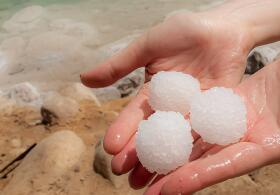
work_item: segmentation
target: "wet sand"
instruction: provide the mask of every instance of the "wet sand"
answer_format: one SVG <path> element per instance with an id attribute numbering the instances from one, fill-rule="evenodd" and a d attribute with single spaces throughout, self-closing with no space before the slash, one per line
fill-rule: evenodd
<path id="1" fill-rule="evenodd" d="M 131 98 L 123 98 L 125 99 L 115 100 L 102 105 L 101 107 L 97 107 L 95 103 L 90 101 L 84 101 L 80 103 L 80 111 L 75 117 L 65 120 L 57 120 L 54 125 L 48 126 L 40 124 L 35 125 L 31 123 L 37 117 L 38 113 L 29 109 L 18 108 L 9 113 L 1 113 L 0 122 L 0 168 L 12 161 L 15 157 L 27 148 L 34 143 L 38 143 L 45 137 L 57 131 L 70 129 L 76 133 L 84 142 L 86 146 L 86 151 L 82 158 L 79 171 L 77 172 L 69 172 L 67 175 L 67 185 L 62 185 L 63 181 L 58 182 L 56 188 L 51 188 L 47 191 L 40 192 L 43 194 L 81 194 L 85 195 L 96 194 L 129 194 L 133 195 L 142 194 L 143 190 L 137 191 L 131 190 L 125 178 L 120 178 L 121 185 L 116 189 L 112 182 L 104 178 L 100 175 L 94 172 L 93 166 L 95 147 L 97 143 L 103 136 L 107 128 L 115 118 L 117 113 L 129 102 Z M 280 165 L 272 165 L 255 171 L 240 177 L 226 181 L 208 188 L 195 194 L 202 195 L 221 195 L 225 194 L 232 195 L 261 195 L 265 194 L 270 195 L 279 194 L 280 188 L 279 184 L 280 176 Z M 0 179 L 0 191 L 4 188 L 13 176 L 13 171 L 4 179 Z M 20 144 L 16 144 L 13 140 L 20 140 Z"/>

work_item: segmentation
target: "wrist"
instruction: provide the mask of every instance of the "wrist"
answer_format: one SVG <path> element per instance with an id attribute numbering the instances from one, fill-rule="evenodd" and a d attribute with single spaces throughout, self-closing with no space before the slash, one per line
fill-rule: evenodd
<path id="1" fill-rule="evenodd" d="M 218 7 L 208 11 L 212 15 L 217 18 L 219 18 L 230 23 L 237 24 L 236 28 L 241 29 L 250 35 L 251 42 L 253 42 L 253 45 L 256 46 L 274 42 L 280 39 L 280 26 L 278 21 L 280 20 L 280 0 L 271 0 L 267 1 L 259 0 L 232 0 Z"/>

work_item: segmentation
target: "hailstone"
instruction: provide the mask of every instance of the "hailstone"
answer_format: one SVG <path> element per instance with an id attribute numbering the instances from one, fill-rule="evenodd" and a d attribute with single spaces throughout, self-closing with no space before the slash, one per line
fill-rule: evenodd
<path id="1" fill-rule="evenodd" d="M 140 161 L 145 168 L 151 172 L 155 172 L 159 174 L 166 174 L 182 165 L 187 162 L 191 153 L 193 144 L 193 138 L 191 132 L 191 128 L 189 123 L 180 113 L 171 111 L 170 112 L 158 111 L 153 114 L 146 120 L 144 120 L 139 124 L 139 128 L 136 134 L 136 149 L 137 155 Z"/>
<path id="2" fill-rule="evenodd" d="M 168 111 L 172 111 L 179 112 L 184 115 L 189 113 L 190 107 L 190 103 L 194 96 L 200 93 L 200 85 L 199 81 L 190 75 L 179 72 L 171 71 L 167 72 L 165 71 L 161 71 L 154 75 L 151 80 L 149 90 L 149 103 L 153 110 Z"/>
<path id="3" fill-rule="evenodd" d="M 245 104 L 240 96 L 238 95 L 231 89 L 220 87 L 214 87 L 202 93 L 195 98 L 191 103 L 190 116 L 190 120 L 193 130 L 197 132 L 201 136 L 203 140 L 209 143 L 214 144 L 225 145 L 237 142 L 243 137 L 247 129 L 246 116 L 247 113 Z"/>

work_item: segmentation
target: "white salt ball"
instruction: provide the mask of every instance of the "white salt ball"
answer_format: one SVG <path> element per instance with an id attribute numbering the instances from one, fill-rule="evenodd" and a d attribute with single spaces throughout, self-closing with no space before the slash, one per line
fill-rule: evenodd
<path id="1" fill-rule="evenodd" d="M 161 71 L 154 75 L 151 80 L 150 84 L 149 97 L 149 103 L 153 110 L 168 111 L 172 111 L 179 112 L 184 115 L 189 113 L 190 107 L 190 102 L 194 96 L 200 92 L 200 85 L 199 81 L 190 75 L 179 72 L 170 71 L 170 72 Z"/>
<path id="2" fill-rule="evenodd" d="M 192 127 L 202 138 L 205 141 L 212 144 L 226 145 L 232 143 L 238 142 L 244 135 L 246 131 L 246 107 L 241 97 L 233 92 L 233 90 L 231 89 L 220 87 L 214 87 L 202 93 L 195 98 L 194 99 L 191 104 L 190 119 Z"/>
<path id="3" fill-rule="evenodd" d="M 148 120 L 144 120 L 139 124 L 139 128 L 136 137 L 136 149 L 137 155 L 140 161 L 145 168 L 151 172 L 156 172 L 159 174 L 166 174 L 187 162 L 191 153 L 193 144 L 193 138 L 191 134 L 191 128 L 189 123 L 180 113 L 174 112 L 166 112 L 158 111 L 150 116 Z"/>

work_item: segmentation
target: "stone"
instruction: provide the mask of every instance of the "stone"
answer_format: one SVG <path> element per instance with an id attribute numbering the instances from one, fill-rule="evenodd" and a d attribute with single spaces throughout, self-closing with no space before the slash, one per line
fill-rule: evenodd
<path id="1" fill-rule="evenodd" d="M 99 101 L 103 103 L 106 102 L 114 100 L 121 98 L 121 94 L 119 90 L 118 91 L 117 87 L 111 86 L 103 88 L 98 88 L 92 89 L 94 93 L 97 97 Z"/>
<path id="2" fill-rule="evenodd" d="M 45 81 L 73 81 L 73 77 L 78 80 L 81 69 L 81 65 L 88 64 L 92 64 L 93 60 L 93 53 L 91 49 L 84 46 L 81 41 L 71 36 L 67 35 L 57 32 L 44 32 L 33 37 L 29 42 L 26 47 L 22 61 L 22 66 L 24 69 L 24 73 L 31 75 L 32 79 L 40 80 L 45 79 Z"/>
<path id="3" fill-rule="evenodd" d="M 111 86 L 97 89 L 93 89 L 94 92 L 98 98 L 101 102 L 107 102 L 109 101 L 114 100 L 131 95 L 136 95 L 138 91 L 144 83 L 145 78 L 145 74 L 144 73 L 145 69 L 143 68 L 139 68 L 118 81 L 114 84 Z"/>
<path id="4" fill-rule="evenodd" d="M 27 46 L 26 50 L 27 58 L 30 58 L 29 61 L 35 63 L 39 63 L 37 64 L 52 66 L 57 65 L 63 63 L 65 63 L 65 61 L 69 56 L 69 58 L 75 56 L 75 53 L 81 48 L 81 44 L 76 40 L 73 38 L 59 33 L 53 32 L 47 32 L 38 35 L 32 38 Z M 73 60 L 75 59 L 70 59 Z M 45 67 L 40 67 L 43 68 Z"/>
<path id="5" fill-rule="evenodd" d="M 144 70 L 145 72 L 144 68 L 139 68 L 118 81 L 113 85 L 120 91 L 121 95 L 121 97 L 125 97 L 131 95 L 135 95 L 143 84 L 144 84 L 145 77 Z"/>
<path id="6" fill-rule="evenodd" d="M 2 52 L 0 52 L 0 75 L 3 71 L 4 73 L 7 68 L 7 59 L 6 55 Z"/>
<path id="7" fill-rule="evenodd" d="M 9 38 L 3 40 L 0 46 L 0 74 L 2 73 L 4 77 L 8 75 L 12 75 L 22 71 L 23 70 L 21 66 L 21 58 L 23 54 L 24 49 L 26 45 L 26 41 L 21 37 L 18 36 Z"/>
<path id="8" fill-rule="evenodd" d="M 85 150 L 85 146 L 81 138 L 77 136 L 74 132 L 65 130 L 54 133 L 48 137 L 44 139 L 34 148 L 29 153 L 15 170 L 11 179 L 8 183 L 3 190 L 1 194 L 25 195 L 34 194 L 38 194 L 38 192 L 50 192 L 50 194 L 54 194 L 57 186 L 67 184 L 67 178 L 69 178 L 68 174 L 70 174 L 80 162 L 81 157 Z"/>
<path id="9" fill-rule="evenodd" d="M 63 96 L 58 93 L 54 92 L 50 92 L 46 94 L 44 98 L 42 107 L 47 110 L 54 114 L 59 118 L 64 119 L 68 119 L 76 115 L 79 111 L 79 104 L 74 100 L 68 97 Z"/>
<path id="10" fill-rule="evenodd" d="M 85 43 L 90 41 L 93 40 L 97 43 L 99 39 L 99 33 L 94 26 L 84 22 L 81 22 L 66 18 L 61 18 L 63 19 L 57 19 L 51 22 L 50 25 L 49 25 L 51 29 L 55 31 L 59 31 L 67 35 L 73 36 L 84 41 Z"/>
<path id="11" fill-rule="evenodd" d="M 79 102 L 79 101 L 86 100 L 90 100 L 94 102 L 97 106 L 101 106 L 101 105 L 98 99 L 92 90 L 86 87 L 80 83 L 73 83 L 62 87 L 59 92 L 64 96 L 71 98 Z"/>
<path id="12" fill-rule="evenodd" d="M 8 20 L 4 22 L 2 27 L 7 31 L 11 33 L 18 33 L 28 31 L 33 29 L 37 27 L 41 21 L 45 11 L 43 7 L 39 6 L 29 6 L 31 7 L 27 7 L 21 10 L 14 15 Z"/>
<path id="13" fill-rule="evenodd" d="M 112 156 L 106 153 L 103 147 L 103 138 L 96 144 L 95 148 L 94 161 L 93 165 L 94 171 L 110 181 L 116 188 L 120 188 L 127 183 L 127 175 L 117 176 L 113 174 L 111 168 L 111 164 Z"/>
<path id="14" fill-rule="evenodd" d="M 3 92 L 5 97 L 13 101 L 18 106 L 29 106 L 33 107 L 38 108 L 42 105 L 42 101 L 41 96 L 38 90 L 32 84 L 28 82 L 23 82 L 25 83 L 20 83 L 13 86 L 4 90 Z"/>
<path id="15" fill-rule="evenodd" d="M 269 44 L 262 46 L 256 48 L 251 51 L 249 55 L 247 60 L 247 64 L 245 72 L 247 74 L 253 74 L 262 68 L 266 65 L 271 63 L 277 59 L 279 58 L 280 50 L 280 42 L 276 42 L 276 43 Z"/>

